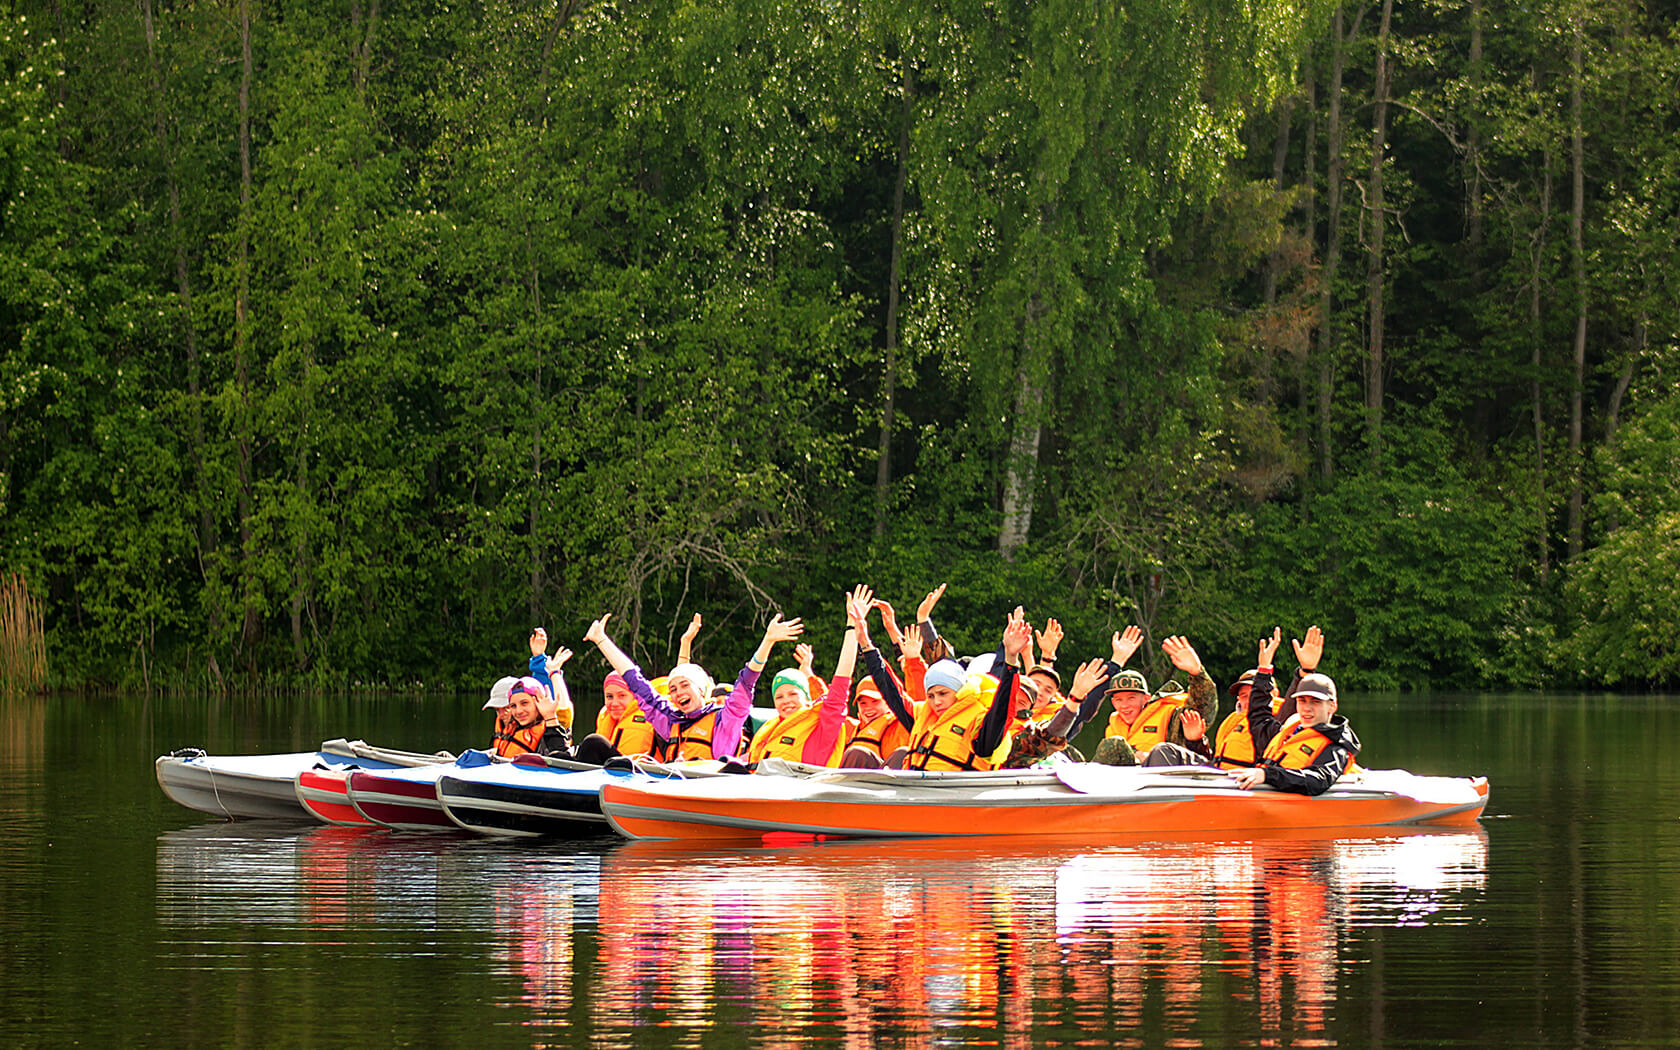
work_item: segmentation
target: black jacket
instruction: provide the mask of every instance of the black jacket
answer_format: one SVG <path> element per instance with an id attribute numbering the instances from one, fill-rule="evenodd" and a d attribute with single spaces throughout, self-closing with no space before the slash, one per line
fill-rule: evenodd
<path id="1" fill-rule="evenodd" d="M 1311 727 L 1330 739 L 1330 745 L 1319 754 L 1307 769 L 1285 769 L 1273 760 L 1261 759 L 1255 764 L 1265 772 L 1265 784 L 1278 790 L 1314 796 L 1324 793 L 1339 779 L 1360 749 L 1360 742 L 1345 717 L 1337 713 L 1329 722 Z M 1274 687 L 1271 673 L 1258 673 L 1253 680 L 1247 712 L 1251 734 L 1257 755 L 1261 755 L 1281 729 L 1287 717 L 1273 716 L 1270 705 Z"/>

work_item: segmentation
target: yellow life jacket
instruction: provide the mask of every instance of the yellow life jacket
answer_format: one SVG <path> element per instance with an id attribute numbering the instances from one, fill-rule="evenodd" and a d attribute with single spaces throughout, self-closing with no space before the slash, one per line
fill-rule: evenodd
<path id="1" fill-rule="evenodd" d="M 985 756 L 974 752 L 974 740 L 996 694 L 997 680 L 983 675 L 978 683 L 970 679 L 943 713 L 935 713 L 930 702 L 918 707 L 915 724 L 910 732 L 911 745 L 905 768 L 917 770 L 990 770 L 1001 765 L 1009 754 L 1013 733 L 1007 733 L 997 749 Z"/>
<path id="2" fill-rule="evenodd" d="M 1111 713 L 1104 737 L 1123 736 L 1137 753 L 1142 754 L 1164 739 L 1172 714 L 1183 706 L 1178 700 L 1187 694 L 1174 694 L 1152 700 L 1141 709 L 1135 719 L 1129 724 L 1122 720 L 1118 711 Z"/>
<path id="3" fill-rule="evenodd" d="M 652 754 L 655 747 L 655 736 L 654 729 L 636 703 L 631 702 L 619 719 L 613 719 L 604 707 L 597 715 L 596 732 L 606 738 L 620 755 L 635 755 Z"/>
<path id="4" fill-rule="evenodd" d="M 805 762 L 804 751 L 809 738 L 819 728 L 820 704 L 812 704 L 786 717 L 779 716 L 766 723 L 753 738 L 748 754 L 748 762 L 755 764 L 770 756 L 796 762 Z M 824 760 L 813 764 L 837 766 L 845 744 L 846 735 L 843 728 L 836 736 L 834 747 Z"/>
<path id="5" fill-rule="evenodd" d="M 1230 769 L 1255 766 L 1257 760 L 1247 714 L 1247 706 L 1243 705 L 1224 719 L 1218 729 L 1215 739 L 1215 761 L 1221 768 Z M 1274 716 L 1282 709 L 1284 698 L 1274 696 L 1270 704 Z"/>

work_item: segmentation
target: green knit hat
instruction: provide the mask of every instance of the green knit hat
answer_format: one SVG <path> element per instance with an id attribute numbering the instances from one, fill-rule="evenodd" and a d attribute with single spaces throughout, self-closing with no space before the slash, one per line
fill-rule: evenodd
<path id="1" fill-rule="evenodd" d="M 772 679 L 770 690 L 770 694 L 772 698 L 783 685 L 791 685 L 797 688 L 804 696 L 804 702 L 810 702 L 810 686 L 809 677 L 803 672 L 795 668 L 787 668 L 778 672 Z"/>

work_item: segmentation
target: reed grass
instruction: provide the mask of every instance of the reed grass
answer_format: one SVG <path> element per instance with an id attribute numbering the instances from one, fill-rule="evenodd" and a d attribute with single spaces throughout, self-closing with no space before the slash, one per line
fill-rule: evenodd
<path id="1" fill-rule="evenodd" d="M 0 693 L 38 692 L 47 683 L 47 663 L 43 621 L 40 602 L 29 593 L 27 581 L 20 573 L 0 575 Z"/>

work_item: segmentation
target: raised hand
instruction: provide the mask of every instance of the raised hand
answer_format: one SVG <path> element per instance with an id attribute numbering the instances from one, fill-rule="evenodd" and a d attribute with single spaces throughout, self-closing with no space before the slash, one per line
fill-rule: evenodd
<path id="1" fill-rule="evenodd" d="M 549 690 L 545 689 L 539 692 L 536 701 L 536 705 L 539 713 L 545 722 L 556 717 L 559 705 L 557 700 Z"/>
<path id="2" fill-rule="evenodd" d="M 1107 681 L 1109 676 L 1105 673 L 1103 661 L 1099 658 L 1094 658 L 1076 669 L 1069 692 L 1069 698 L 1078 701 L 1083 700 L 1093 690 Z"/>
<path id="3" fill-rule="evenodd" d="M 612 615 L 609 613 L 592 622 L 583 639 L 599 646 L 610 641 L 606 632 L 606 626 Z"/>
<path id="4" fill-rule="evenodd" d="M 1181 715 L 1181 725 L 1186 739 L 1193 741 L 1202 739 L 1205 735 L 1207 728 L 1207 723 L 1199 712 L 1190 708 L 1185 708 Z"/>
<path id="5" fill-rule="evenodd" d="M 1111 638 L 1112 656 L 1112 662 L 1123 667 L 1133 654 L 1141 647 L 1143 636 L 1141 629 L 1136 625 L 1130 625 L 1122 632 L 1115 632 Z"/>
<path id="6" fill-rule="evenodd" d="M 1258 650 L 1257 667 L 1272 668 L 1275 654 L 1281 643 L 1281 628 L 1275 628 L 1270 637 L 1259 639 Z"/>
<path id="7" fill-rule="evenodd" d="M 530 655 L 535 656 L 543 655 L 546 651 L 547 636 L 544 627 L 535 627 L 529 637 Z"/>
<path id="8" fill-rule="evenodd" d="M 1043 662 L 1048 663 L 1053 663 L 1063 637 L 1063 629 L 1057 620 L 1049 617 L 1043 630 L 1037 633 L 1038 643 Z"/>
<path id="9" fill-rule="evenodd" d="M 809 644 L 801 643 L 795 647 L 795 654 L 799 669 L 808 676 L 814 672 L 814 651 Z"/>
<path id="10" fill-rule="evenodd" d="M 929 620 L 933 610 L 945 592 L 948 584 L 942 583 L 936 588 L 927 594 L 919 605 L 917 610 L 918 622 L 924 622 Z"/>
<path id="11" fill-rule="evenodd" d="M 1324 645 L 1324 635 L 1316 624 L 1307 629 L 1305 643 L 1292 639 L 1292 646 L 1298 665 L 1303 673 L 1310 673 L 1314 671 L 1322 657 Z"/>
<path id="12" fill-rule="evenodd" d="M 845 604 L 847 620 L 862 631 L 866 624 L 870 609 L 873 607 L 873 590 L 866 585 L 860 584 L 846 595 Z"/>
<path id="13" fill-rule="evenodd" d="M 1013 662 L 1030 641 L 1032 636 L 1032 628 L 1025 620 L 1022 608 L 1018 606 L 1008 619 L 1003 636 L 1003 648 L 1007 661 Z"/>
<path id="14" fill-rule="evenodd" d="M 561 646 L 547 662 L 547 669 L 551 675 L 560 672 L 566 662 L 570 660 L 574 654 L 571 649 Z"/>
<path id="15" fill-rule="evenodd" d="M 1184 636 L 1171 636 L 1163 641 L 1162 648 L 1175 667 L 1193 676 L 1200 675 L 1203 671 L 1203 666 L 1193 647 Z"/>
<path id="16" fill-rule="evenodd" d="M 884 629 L 895 647 L 902 647 L 902 633 L 897 625 L 895 611 L 889 603 L 881 599 L 874 599 L 870 605 L 880 612 Z"/>
<path id="17" fill-rule="evenodd" d="M 687 643 L 692 643 L 702 628 L 702 615 L 696 612 L 680 637 L 682 642 Z"/>
<path id="18" fill-rule="evenodd" d="M 923 652 L 924 642 L 919 628 L 903 634 L 898 646 L 900 655 L 906 659 L 920 657 Z"/>
<path id="19" fill-rule="evenodd" d="M 764 642 L 771 645 L 797 638 L 803 633 L 804 628 L 801 620 L 797 618 L 785 620 L 778 613 L 767 626 L 764 635 Z"/>

